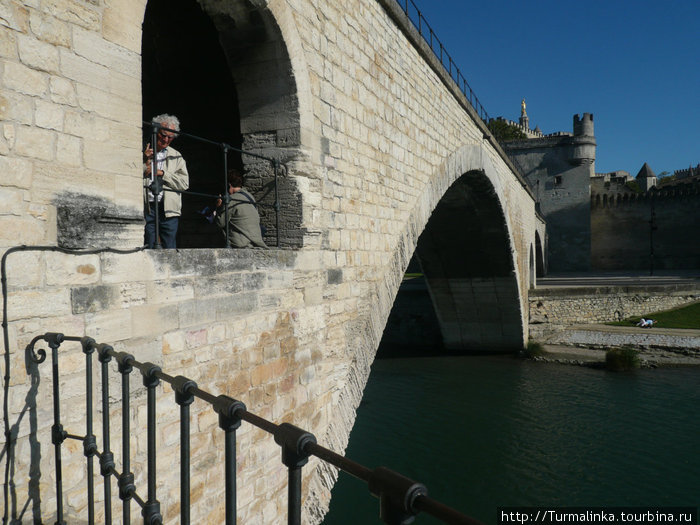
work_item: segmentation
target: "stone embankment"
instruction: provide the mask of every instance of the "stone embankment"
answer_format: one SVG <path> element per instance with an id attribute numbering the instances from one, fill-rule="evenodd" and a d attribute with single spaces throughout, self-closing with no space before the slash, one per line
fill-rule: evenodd
<path id="1" fill-rule="evenodd" d="M 693 330 L 653 328 L 642 328 L 634 326 L 609 326 L 601 323 L 633 316 L 640 316 L 697 302 L 700 298 L 700 287 L 697 282 L 690 281 L 682 284 L 633 286 L 600 286 L 554 287 L 539 289 L 530 293 L 530 339 L 545 345 L 546 354 L 541 360 L 588 365 L 605 361 L 605 350 L 614 347 L 630 346 L 639 350 L 643 366 L 655 366 L 700 365 L 700 330 Z"/>
<path id="2" fill-rule="evenodd" d="M 691 330 L 610 326 L 604 325 L 577 325 L 550 335 L 546 340 L 540 341 L 544 346 L 546 353 L 541 360 L 573 364 L 587 365 L 605 362 L 605 353 L 609 348 L 628 346 L 639 350 L 643 366 L 651 367 L 664 366 L 700 365 L 700 330 Z"/>
<path id="3" fill-rule="evenodd" d="M 603 323 L 622 320 L 629 317 L 647 315 L 652 312 L 667 310 L 700 301 L 700 284 L 693 281 L 682 284 L 664 285 L 590 286 L 540 288 L 529 291 L 530 337 L 544 335 L 548 332 L 560 330 L 573 325 Z"/>

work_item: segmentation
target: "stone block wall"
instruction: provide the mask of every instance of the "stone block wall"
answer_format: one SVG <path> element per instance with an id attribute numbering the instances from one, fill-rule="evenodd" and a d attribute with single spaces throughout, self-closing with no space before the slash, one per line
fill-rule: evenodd
<path id="1" fill-rule="evenodd" d="M 375 351 L 404 272 L 431 213 L 450 186 L 465 173 L 483 171 L 503 212 L 507 252 L 514 262 L 511 277 L 525 337 L 529 251 L 538 222 L 531 193 L 453 83 L 411 38 L 411 24 L 377 0 L 329 1 L 321 5 L 305 0 L 271 0 L 259 8 L 266 30 L 277 31 L 286 51 L 285 83 L 294 81 L 295 92 L 282 106 L 295 108 L 296 118 L 260 119 L 299 142 L 283 154 L 290 194 L 295 195 L 298 250 L 243 251 L 201 250 L 82 255 L 25 251 L 8 256 L 11 424 L 16 424 L 31 386 L 22 351 L 29 339 L 48 330 L 89 336 L 159 365 L 171 375 L 184 374 L 214 392 L 240 397 L 251 409 L 276 422 L 289 421 L 314 433 L 322 445 L 343 452 Z M 140 42 L 145 0 L 20 2 L 13 0 L 0 4 L 0 250 L 19 245 L 131 248 L 142 244 Z M 243 429 L 238 445 L 245 453 L 240 471 L 239 509 L 242 523 L 271 523 L 284 514 L 286 478 L 276 446 L 251 429 Z M 223 488 L 215 417 L 196 407 L 196 522 L 221 522 Z M 321 521 L 337 473 L 313 460 L 304 470 L 305 515 L 311 523 Z M 163 501 L 177 506 L 176 475 L 169 467 L 174 454 L 174 404 L 171 393 L 163 386 L 158 418 L 168 428 L 158 436 L 167 449 L 160 460 Z M 45 522 L 55 507 L 47 431 L 52 415 L 43 409 L 38 414 L 42 476 L 39 486 Z M 64 464 L 71 476 L 64 482 L 71 519 L 84 511 L 83 457 L 74 443 Z M 27 420 L 22 420 L 14 470 L 18 501 L 26 501 L 33 444 Z M 64 379 L 71 405 L 79 407 L 81 350 L 67 345 Z M 39 367 L 41 400 L 47 397 L 48 369 Z M 66 415 L 70 424 L 82 424 L 80 411 Z M 143 406 L 138 404 L 133 418 L 143 422 Z M 249 3 L 231 1 L 245 14 Z M 245 126 L 242 133 L 265 132 Z M 141 464 L 143 448 L 135 448 Z"/>
<path id="2" fill-rule="evenodd" d="M 0 210 L 0 245 L 43 244 L 56 241 L 58 206 L 82 207 L 94 198 L 109 200 L 110 206 L 106 214 L 113 227 L 110 241 L 125 242 L 138 238 L 141 214 L 140 163 L 140 141 L 135 140 L 140 133 L 140 41 L 129 40 L 117 26 L 125 30 L 130 26 L 125 22 L 136 14 L 77 0 L 51 2 L 44 5 L 34 1 L 22 2 L 11 0 L 0 6 L 0 128 L 0 166 L 3 201 L 10 199 L 13 205 Z"/>
<path id="3" fill-rule="evenodd" d="M 293 251 L 236 250 L 145 251 L 80 255 L 30 249 L 9 254 L 7 260 L 11 390 L 9 400 L 10 425 L 19 435 L 13 467 L 14 497 L 20 502 L 39 497 L 46 508 L 55 507 L 53 455 L 51 451 L 51 362 L 29 366 L 23 349 L 33 337 L 50 330 L 73 336 L 87 335 L 143 362 L 153 362 L 171 376 L 184 375 L 214 395 L 225 394 L 245 402 L 248 410 L 278 424 L 286 420 L 315 433 L 326 446 L 329 432 L 341 434 L 335 439 L 346 440 L 352 418 L 338 420 L 338 412 L 352 411 L 348 391 L 361 398 L 358 382 L 347 383 L 358 373 L 366 374 L 376 344 L 357 311 L 363 287 L 345 280 L 341 272 L 328 272 L 309 262 L 304 265 Z M 286 470 L 280 462 L 280 450 L 271 436 L 244 423 L 238 434 L 239 487 L 238 504 L 240 522 L 273 522 L 286 512 Z M 198 400 L 191 407 L 192 441 L 192 519 L 200 523 L 223 523 L 223 434 L 217 425 L 218 417 L 209 406 Z M 158 492 L 166 522 L 177 519 L 179 447 L 179 411 L 171 388 L 163 383 L 158 388 Z M 64 342 L 59 351 L 61 409 L 66 431 L 77 436 L 85 433 L 85 361 L 79 343 Z M 63 449 L 65 508 L 67 522 L 83 520 L 86 512 L 85 463 L 80 442 L 68 440 Z M 138 373 L 132 376 L 132 461 L 138 492 L 143 497 L 146 489 L 145 392 Z M 110 367 L 110 414 L 113 432 L 111 439 L 117 465 L 121 465 L 121 426 L 120 377 L 113 361 Z M 94 396 L 98 407 L 101 385 L 96 357 Z M 319 461 L 313 460 L 304 470 L 304 482 L 307 486 Z M 38 415 L 34 426 L 22 414 L 26 409 Z M 95 423 L 98 445 L 102 447 L 101 423 Z M 95 408 L 95 416 L 101 421 L 101 409 Z M 38 475 L 37 486 L 30 479 Z"/>
<path id="4" fill-rule="evenodd" d="M 689 304 L 700 300 L 700 291 L 697 287 L 669 286 L 650 286 L 643 289 L 620 287 L 551 289 L 543 290 L 531 290 L 529 299 L 530 327 L 530 337 L 535 339 L 573 325 L 602 323 L 622 320 L 631 316 L 640 316 Z"/>
<path id="5" fill-rule="evenodd" d="M 700 266 L 700 214 L 697 209 L 700 204 L 700 190 L 696 183 L 695 187 L 682 188 L 655 193 L 653 197 L 649 194 L 637 195 L 629 199 L 611 199 L 603 205 L 597 197 L 591 209 L 591 257 L 593 267 L 600 270 L 647 270 L 652 266 L 657 270 L 697 270 Z M 650 222 L 653 211 L 654 217 L 654 231 L 650 233 Z"/>

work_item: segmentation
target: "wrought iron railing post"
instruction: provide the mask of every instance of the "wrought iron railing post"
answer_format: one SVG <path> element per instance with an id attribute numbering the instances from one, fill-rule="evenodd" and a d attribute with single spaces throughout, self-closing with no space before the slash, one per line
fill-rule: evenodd
<path id="1" fill-rule="evenodd" d="M 288 469 L 288 525 L 301 525 L 301 472 L 303 465 L 307 464 L 310 453 L 306 449 L 307 444 L 316 444 L 316 439 L 314 435 L 289 423 L 281 423 L 274 433 L 275 442 L 282 447 L 282 462 Z"/>
<path id="2" fill-rule="evenodd" d="M 425 486 L 384 467 L 379 467 L 373 470 L 368 481 L 368 487 L 371 493 L 380 499 L 380 519 L 385 523 L 391 525 L 402 525 L 412 522 L 418 511 L 413 507 L 418 496 L 427 496 L 427 490 Z"/>
<path id="3" fill-rule="evenodd" d="M 95 349 L 95 340 L 88 337 L 83 337 L 81 341 L 83 352 L 85 355 L 86 377 L 86 434 L 83 442 L 84 454 L 87 460 L 88 510 L 88 522 L 93 525 L 95 521 L 94 504 L 94 461 L 93 459 L 97 452 L 96 438 L 93 432 L 93 385 L 92 362 L 92 355 Z"/>
<path id="4" fill-rule="evenodd" d="M 234 525 L 236 522 L 237 503 L 236 498 L 236 430 L 241 426 L 241 416 L 246 410 L 245 404 L 240 401 L 224 395 L 219 395 L 213 403 L 213 408 L 219 415 L 219 425 L 221 429 L 225 431 L 225 464 L 226 520 L 226 525 Z"/>
<path id="5" fill-rule="evenodd" d="M 157 375 L 162 369 L 153 363 L 144 363 L 143 367 L 141 371 L 143 378 L 143 384 L 147 389 L 147 458 L 148 498 L 143 507 L 142 512 L 144 519 L 144 524 L 149 525 L 154 525 L 162 522 L 162 516 L 160 513 L 160 504 L 156 497 L 156 388 L 160 381 Z"/>
<path id="6" fill-rule="evenodd" d="M 103 477 L 105 504 L 105 523 L 110 524 L 112 519 L 111 506 L 111 473 L 114 468 L 114 461 L 110 446 L 109 396 L 109 373 L 108 364 L 111 358 L 110 352 L 114 350 L 110 345 L 102 344 L 97 344 L 98 358 L 101 363 L 102 399 L 102 419 L 103 451 L 100 460 L 101 474 Z"/>
<path id="7" fill-rule="evenodd" d="M 224 207 L 225 221 L 225 248 L 232 248 L 229 244 L 229 209 L 228 204 L 229 200 L 228 171 L 228 153 L 229 145 L 225 143 L 222 143 L 223 163 L 224 191 L 222 197 L 222 202 Z"/>
<path id="8" fill-rule="evenodd" d="M 190 411 L 189 406 L 194 402 L 194 396 L 192 390 L 197 388 L 196 382 L 183 376 L 178 376 L 173 379 L 173 388 L 175 392 L 175 398 L 177 403 L 180 407 L 181 430 L 180 435 L 180 439 L 181 499 L 181 525 L 190 525 Z"/>
<path id="9" fill-rule="evenodd" d="M 162 248 L 160 241 L 159 230 L 159 206 L 160 204 L 158 198 L 160 192 L 158 190 L 161 185 L 158 181 L 157 172 L 157 134 L 161 128 L 160 123 L 152 123 L 151 146 L 153 152 L 151 162 L 151 181 L 150 190 L 154 197 L 154 209 L 155 221 L 154 225 L 155 229 L 155 235 L 154 246 L 157 250 Z"/>
<path id="10" fill-rule="evenodd" d="M 56 478 L 57 520 L 55 525 L 65 525 L 63 518 L 62 472 L 61 449 L 61 445 L 66 438 L 67 434 L 61 425 L 60 410 L 59 381 L 58 349 L 65 336 L 60 333 L 47 333 L 44 337 L 52 351 L 53 408 L 54 414 L 54 423 L 52 427 L 52 440 L 55 450 Z"/>
<path id="11" fill-rule="evenodd" d="M 118 478 L 119 496 L 122 501 L 122 509 L 123 525 L 129 525 L 130 519 L 131 498 L 135 491 L 134 476 L 130 468 L 130 394 L 130 374 L 133 370 L 133 365 L 134 357 L 130 354 L 119 352 L 116 357 L 118 365 L 118 369 L 121 375 L 122 407 L 122 472 Z"/>

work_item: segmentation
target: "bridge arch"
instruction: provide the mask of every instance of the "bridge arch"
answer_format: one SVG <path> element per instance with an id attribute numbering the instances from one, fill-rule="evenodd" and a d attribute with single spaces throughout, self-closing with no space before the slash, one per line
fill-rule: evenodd
<path id="1" fill-rule="evenodd" d="M 525 340 L 523 305 L 520 290 L 519 266 L 527 271 L 527 253 L 517 254 L 509 218 L 506 212 L 506 195 L 503 184 L 486 151 L 479 143 L 464 146 L 447 158 L 424 194 L 424 198 L 413 212 L 412 231 L 419 234 L 413 244 L 424 275 L 446 348 L 473 351 L 495 351 L 521 349 Z"/>
<path id="2" fill-rule="evenodd" d="M 541 238 L 539 231 L 535 231 L 535 245 L 536 267 L 536 277 L 544 277 L 546 274 L 546 268 L 545 263 L 546 259 L 544 255 L 545 251 Z"/>

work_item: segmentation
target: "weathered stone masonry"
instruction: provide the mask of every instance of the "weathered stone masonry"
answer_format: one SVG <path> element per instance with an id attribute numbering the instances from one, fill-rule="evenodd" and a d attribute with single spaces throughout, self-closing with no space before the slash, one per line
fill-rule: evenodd
<path id="1" fill-rule="evenodd" d="M 270 39 L 258 49 L 251 45 L 249 56 L 279 63 L 287 91 L 281 105 L 267 104 L 264 81 L 238 88 L 244 141 L 285 162 L 289 193 L 298 196 L 293 235 L 298 250 L 251 251 L 197 250 L 73 256 L 50 252 L 15 252 L 8 259 L 11 400 L 10 424 L 19 424 L 14 480 L 18 505 L 27 501 L 32 447 L 38 446 L 40 510 L 48 522 L 54 510 L 49 407 L 38 404 L 35 433 L 20 415 L 31 386 L 22 349 L 36 335 L 49 331 L 89 336 L 159 365 L 170 374 L 193 377 L 201 388 L 242 399 L 250 410 L 278 422 L 289 421 L 314 433 L 322 444 L 340 452 L 344 449 L 374 354 L 404 271 L 431 214 L 450 187 L 463 176 L 488 189 L 497 228 L 510 271 L 504 284 L 484 276 L 483 293 L 467 294 L 472 303 L 507 288 L 511 340 L 525 341 L 531 248 L 537 227 L 545 237 L 530 193 L 459 92 L 408 38 L 411 24 L 376 0 L 337 1 L 277 0 L 248 2 L 203 2 L 205 9 L 247 13 L 252 5 Z M 141 201 L 141 28 L 146 0 L 27 0 L 0 3 L 0 248 L 25 245 L 132 248 L 142 244 Z M 240 440 L 239 520 L 246 523 L 275 523 L 286 511 L 286 478 L 277 446 L 258 431 L 242 428 Z M 199 523 L 221 523 L 221 437 L 217 431 L 215 414 L 193 407 L 193 520 Z M 159 497 L 168 520 L 177 514 L 176 424 L 173 394 L 163 387 L 159 404 Z M 66 344 L 61 359 L 67 426 L 81 426 L 81 349 Z M 305 519 L 317 523 L 325 511 L 335 473 L 313 461 L 304 470 Z M 72 441 L 64 458 L 67 521 L 74 521 L 85 512 L 82 448 Z M 95 229 L 79 228 L 72 212 L 87 197 L 92 201 Z M 140 487 L 143 479 L 143 439 L 133 430 L 134 468 Z M 39 401 L 50 398 L 49 367 L 39 368 Z M 132 419 L 142 428 L 146 410 L 141 396 L 136 398 Z M 489 301 L 488 307 L 498 316 L 499 301 Z M 469 289 L 469 281 L 460 281 L 458 290 Z M 112 422 L 120 420 L 115 404 Z M 255 142 L 261 135 L 275 140 Z"/>
<path id="2" fill-rule="evenodd" d="M 293 421 L 304 428 L 325 428 L 341 413 L 352 410 L 348 403 L 361 395 L 360 381 L 354 368 L 366 375 L 372 348 L 363 341 L 373 337 L 357 318 L 356 303 L 361 290 L 338 275 L 299 261 L 294 251 L 259 251 L 209 250 L 176 252 L 172 251 L 77 256 L 50 252 L 18 252 L 8 256 L 9 294 L 8 313 L 13 341 L 25 341 L 37 326 L 55 327 L 69 335 L 89 334 L 99 342 L 108 341 L 117 350 L 133 354 L 138 360 L 154 362 L 170 375 L 185 375 L 210 392 L 244 398 L 250 410 L 273 421 Z M 239 517 L 244 521 L 268 523 L 285 512 L 285 476 L 279 458 L 279 448 L 269 436 L 244 424 L 239 434 L 239 461 L 248 483 L 239 484 Z M 193 516 L 203 523 L 221 523 L 224 507 L 220 492 L 223 456 L 223 445 L 216 414 L 201 403 L 193 404 L 191 420 L 193 428 L 192 465 Z M 79 345 L 64 344 L 60 352 L 61 391 L 66 429 L 79 434 L 84 428 L 84 359 Z M 168 466 L 179 463 L 178 411 L 171 388 L 160 386 L 158 403 L 160 491 L 177 494 L 178 479 Z M 86 501 L 82 446 L 68 440 L 64 459 L 67 512 L 74 520 L 85 511 Z M 132 457 L 137 486 L 145 487 L 145 448 L 143 391 L 137 392 L 132 419 Z M 25 363 L 21 350 L 13 361 L 10 412 L 18 415 L 25 406 Z M 52 453 L 42 455 L 42 502 L 52 509 Z M 51 405 L 39 403 L 39 441 L 50 444 Z M 39 368 L 40 377 L 36 399 L 51 399 L 50 364 Z M 19 425 L 18 464 L 30 457 L 29 424 Z M 114 394 L 112 427 L 119 429 L 121 418 L 116 390 L 120 380 L 114 366 L 111 387 Z M 27 500 L 27 475 L 19 468 L 15 478 L 20 502 Z M 178 510 L 166 496 L 163 500 L 166 520 L 176 519 Z M 326 284 L 323 295 L 314 293 L 309 283 Z M 316 466 L 313 460 L 305 470 L 307 484 Z M 118 462 L 120 451 L 118 434 L 112 440 Z M 335 424 L 342 429 L 342 419 Z"/>

